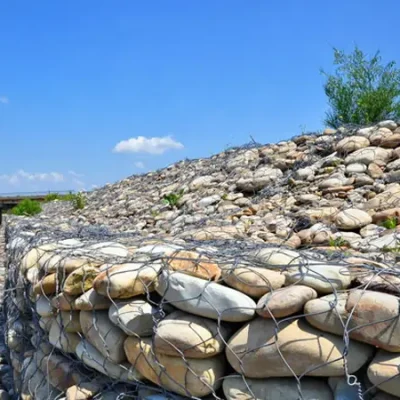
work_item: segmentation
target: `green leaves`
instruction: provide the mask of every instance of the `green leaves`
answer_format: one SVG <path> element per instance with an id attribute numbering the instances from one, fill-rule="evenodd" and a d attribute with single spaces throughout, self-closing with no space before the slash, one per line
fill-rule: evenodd
<path id="1" fill-rule="evenodd" d="M 326 78 L 324 90 L 328 98 L 330 109 L 326 115 L 325 123 L 335 129 L 344 124 L 369 125 L 387 119 L 395 119 L 400 118 L 400 70 L 396 68 L 393 61 L 385 65 L 381 64 L 380 52 L 376 53 L 372 58 L 368 58 L 357 46 L 352 53 L 347 55 L 342 50 L 334 49 L 334 64 L 336 68 L 335 73 L 331 75 L 321 71 Z"/>
<path id="2" fill-rule="evenodd" d="M 164 196 L 163 201 L 164 203 L 168 205 L 172 208 L 177 206 L 179 201 L 185 192 L 182 189 L 180 192 L 176 193 L 171 193 L 167 195 Z"/>
<path id="3" fill-rule="evenodd" d="M 36 201 L 29 199 L 25 199 L 21 201 L 16 205 L 16 206 L 11 209 L 11 213 L 15 215 L 24 216 L 30 216 L 35 215 L 41 212 L 42 211 L 40 203 Z"/>

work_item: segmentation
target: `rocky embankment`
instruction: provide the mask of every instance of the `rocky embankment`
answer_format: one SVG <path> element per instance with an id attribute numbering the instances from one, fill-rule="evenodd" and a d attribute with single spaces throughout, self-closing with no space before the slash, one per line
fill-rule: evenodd
<path id="1" fill-rule="evenodd" d="M 7 225 L 7 289 L 4 306 L 6 314 L 6 340 L 13 371 L 14 392 L 23 399 L 180 399 L 271 400 L 280 399 L 349 400 L 364 399 L 387 400 L 400 398 L 400 281 L 398 227 L 400 220 L 400 127 L 394 121 L 384 121 L 371 128 L 327 130 L 322 135 L 303 135 L 278 144 L 234 149 L 203 160 L 183 161 L 155 173 L 132 177 L 89 194 L 87 207 L 76 213 L 55 202 L 37 219 L 12 218 Z"/>

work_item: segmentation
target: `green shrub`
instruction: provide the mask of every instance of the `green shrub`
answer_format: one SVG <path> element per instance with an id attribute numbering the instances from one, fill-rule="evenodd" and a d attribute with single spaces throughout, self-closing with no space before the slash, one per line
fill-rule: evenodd
<path id="1" fill-rule="evenodd" d="M 62 194 L 62 195 L 58 193 L 49 193 L 49 194 L 45 196 L 44 202 L 49 202 L 57 200 L 62 201 L 73 201 L 76 196 L 76 194 L 74 194 L 71 192 L 67 193 L 69 194 Z"/>
<path id="2" fill-rule="evenodd" d="M 386 228 L 387 229 L 395 229 L 397 227 L 398 221 L 396 217 L 392 217 L 388 218 L 382 222 L 382 226 Z"/>
<path id="3" fill-rule="evenodd" d="M 82 193 L 77 193 L 79 194 L 73 194 L 72 197 L 72 203 L 75 210 L 82 209 L 85 207 L 86 203 L 86 199 Z"/>
<path id="4" fill-rule="evenodd" d="M 332 247 L 339 247 L 339 248 L 343 247 L 347 247 L 349 244 L 350 243 L 341 237 L 336 237 L 338 238 L 330 238 L 329 241 L 329 246 Z"/>
<path id="5" fill-rule="evenodd" d="M 183 194 L 184 191 L 182 189 L 180 192 L 176 193 L 171 193 L 167 195 L 164 195 L 163 202 L 168 205 L 172 208 L 177 206 L 180 199 L 182 198 Z"/>
<path id="6" fill-rule="evenodd" d="M 327 78 L 323 88 L 328 98 L 330 109 L 326 115 L 325 123 L 333 128 L 337 128 L 345 124 L 369 125 L 387 119 L 398 119 L 400 115 L 400 70 L 395 67 L 395 61 L 382 65 L 379 50 L 371 59 L 356 46 L 352 54 L 346 54 L 340 50 L 334 49 L 334 64 L 337 70 L 331 75 L 321 71 Z"/>
<path id="7" fill-rule="evenodd" d="M 21 201 L 16 205 L 16 206 L 11 209 L 11 213 L 15 215 L 24 216 L 30 216 L 35 215 L 41 212 L 42 210 L 40 203 L 36 201 L 29 199 L 25 199 Z"/>

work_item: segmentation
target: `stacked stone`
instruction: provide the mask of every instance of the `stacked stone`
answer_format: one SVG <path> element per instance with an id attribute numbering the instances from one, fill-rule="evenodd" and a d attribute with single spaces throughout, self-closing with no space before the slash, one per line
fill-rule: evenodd
<path id="1" fill-rule="evenodd" d="M 237 400 L 248 399 L 302 399 L 400 399 L 400 325 L 398 285 L 399 271 L 378 262 L 351 256 L 332 263 L 325 256 L 278 247 L 252 246 L 240 241 L 221 242 L 146 239 L 115 237 L 112 241 L 96 242 L 72 237 L 62 240 L 49 240 L 49 235 L 20 232 L 9 241 L 8 286 L 16 289 L 7 293 L 5 305 L 7 314 L 6 334 L 14 376 L 14 389 L 22 399 L 112 399 L 131 398 L 151 400 L 193 398 Z"/>

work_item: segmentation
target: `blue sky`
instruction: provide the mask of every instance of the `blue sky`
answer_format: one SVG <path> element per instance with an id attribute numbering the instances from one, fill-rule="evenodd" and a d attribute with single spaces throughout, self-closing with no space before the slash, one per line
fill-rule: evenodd
<path id="1" fill-rule="evenodd" d="M 163 167 L 184 158 L 206 157 L 221 151 L 228 146 L 247 143 L 251 137 L 262 143 L 276 142 L 307 130 L 321 129 L 326 105 L 319 68 L 329 69 L 332 64 L 332 45 L 350 52 L 355 43 L 368 53 L 380 49 L 385 60 L 395 60 L 400 65 L 399 30 L 395 16 L 400 14 L 400 2 L 396 0 L 338 0 L 331 2 L 318 0 L 252 1 L 223 0 L 181 1 L 23 0 L 0 2 L 0 192 L 75 189 L 88 189 L 132 175 Z"/>

